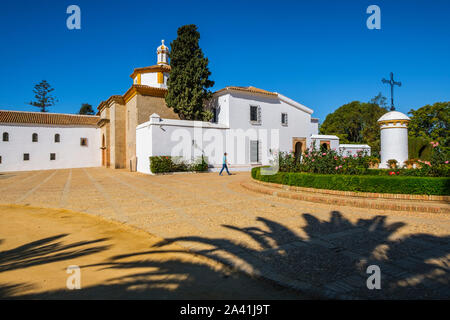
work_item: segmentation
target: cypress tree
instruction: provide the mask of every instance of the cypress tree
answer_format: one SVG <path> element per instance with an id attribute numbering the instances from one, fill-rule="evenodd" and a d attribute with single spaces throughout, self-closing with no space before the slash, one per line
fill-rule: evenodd
<path id="1" fill-rule="evenodd" d="M 177 38 L 170 44 L 171 48 L 171 52 L 169 53 L 171 70 L 168 82 L 168 93 L 165 99 L 167 106 L 174 109 L 181 119 L 190 120 L 200 120 L 207 121 L 212 118 L 212 113 L 206 109 L 206 103 L 212 96 L 212 92 L 207 89 L 214 85 L 214 81 L 208 79 L 211 74 L 208 68 L 209 61 L 204 55 L 199 45 L 200 34 L 197 30 L 197 26 L 192 24 L 180 27 L 177 32 Z"/>

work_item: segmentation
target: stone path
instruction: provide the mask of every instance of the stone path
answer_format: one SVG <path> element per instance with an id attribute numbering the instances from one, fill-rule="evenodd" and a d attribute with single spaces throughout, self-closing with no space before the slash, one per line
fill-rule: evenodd
<path id="1" fill-rule="evenodd" d="M 151 176 L 119 170 L 90 168 L 0 174 L 1 203 L 27 205 L 48 208 L 62 208 L 89 213 L 133 225 L 165 239 L 155 247 L 162 248 L 174 242 L 196 253 L 233 266 L 243 271 L 310 294 L 330 298 L 450 298 L 450 260 L 450 218 L 448 214 L 391 211 L 348 207 L 281 198 L 255 193 L 242 187 L 242 183 L 250 180 L 248 173 L 220 177 L 215 173 Z M 378 265 L 381 271 L 381 290 L 369 290 L 365 284 L 369 275 L 365 272 L 369 265 Z"/>

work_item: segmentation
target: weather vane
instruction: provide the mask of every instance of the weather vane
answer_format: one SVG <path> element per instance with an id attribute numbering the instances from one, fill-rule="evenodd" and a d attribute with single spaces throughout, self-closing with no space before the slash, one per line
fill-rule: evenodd
<path id="1" fill-rule="evenodd" d="M 394 103 L 394 85 L 398 85 L 399 87 L 401 86 L 401 82 L 398 82 L 394 81 L 394 76 L 392 72 L 390 74 L 390 80 L 382 79 L 382 82 L 390 84 L 391 88 L 391 107 L 390 111 L 394 111 L 395 110 Z"/>

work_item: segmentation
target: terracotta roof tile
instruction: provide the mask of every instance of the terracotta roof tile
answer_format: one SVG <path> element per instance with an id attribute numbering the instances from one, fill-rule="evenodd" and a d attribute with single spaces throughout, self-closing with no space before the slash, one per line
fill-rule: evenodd
<path id="1" fill-rule="evenodd" d="M 43 124 L 66 125 L 86 125 L 95 126 L 100 119 L 100 116 L 87 115 L 65 114 L 54 113 L 34 112 L 14 111 L 4 110 L 0 110 L 0 123 L 20 123 Z"/>
<path id="2" fill-rule="evenodd" d="M 224 88 L 215 92 L 216 93 L 222 92 L 223 91 L 230 90 L 243 91 L 253 93 L 258 93 L 268 95 L 275 96 L 279 95 L 275 92 L 271 92 L 266 90 L 261 89 L 251 86 L 244 87 L 240 86 L 228 86 Z"/>

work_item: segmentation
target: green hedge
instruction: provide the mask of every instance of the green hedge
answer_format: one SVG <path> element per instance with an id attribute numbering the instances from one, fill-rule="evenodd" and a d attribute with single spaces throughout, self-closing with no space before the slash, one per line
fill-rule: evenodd
<path id="1" fill-rule="evenodd" d="M 180 159 L 182 157 L 162 156 L 151 156 L 150 159 L 150 168 L 151 172 L 156 173 L 182 172 L 192 171 L 199 172 L 208 171 L 208 164 L 204 156 L 198 159 L 192 163 L 186 163 Z"/>
<path id="2" fill-rule="evenodd" d="M 288 172 L 279 172 L 273 175 L 260 175 L 260 167 L 253 168 L 251 174 L 253 178 L 262 181 L 281 184 L 311 188 L 361 192 L 384 193 L 413 194 L 440 195 L 450 195 L 450 178 L 444 177 L 426 177 L 404 176 L 395 176 L 353 175 L 331 175 L 304 173 Z"/>

